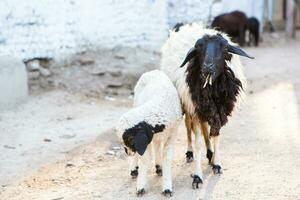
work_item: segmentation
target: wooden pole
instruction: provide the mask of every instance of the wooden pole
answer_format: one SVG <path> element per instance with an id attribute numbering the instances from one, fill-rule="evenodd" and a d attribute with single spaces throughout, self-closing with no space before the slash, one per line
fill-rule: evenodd
<path id="1" fill-rule="evenodd" d="M 295 38 L 296 36 L 296 8 L 295 1 L 293 0 L 287 0 L 286 11 L 286 24 L 285 28 L 287 36 L 291 38 Z"/>

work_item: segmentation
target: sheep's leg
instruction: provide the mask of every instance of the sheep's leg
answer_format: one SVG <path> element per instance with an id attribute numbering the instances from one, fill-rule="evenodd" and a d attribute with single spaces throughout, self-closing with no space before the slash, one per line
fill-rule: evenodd
<path id="1" fill-rule="evenodd" d="M 240 27 L 239 34 L 239 42 L 240 46 L 244 46 L 245 40 L 245 32 L 246 28 L 244 27 Z"/>
<path id="2" fill-rule="evenodd" d="M 147 148 L 143 156 L 139 156 L 138 162 L 139 170 L 139 174 L 137 178 L 137 192 L 136 190 L 137 196 L 141 196 L 145 194 L 145 189 L 147 182 L 147 177 L 148 167 L 151 162 L 151 156 L 150 154 L 151 148 Z"/>
<path id="3" fill-rule="evenodd" d="M 201 184 L 203 183 L 202 179 L 203 175 L 202 176 L 201 161 L 201 153 L 200 149 L 201 143 L 201 133 L 199 127 L 197 127 L 195 134 L 195 143 L 194 141 L 195 147 L 195 152 L 194 150 L 195 156 L 195 171 L 193 176 L 192 174 L 193 181 L 192 185 L 194 189 L 199 188 L 199 184 Z"/>
<path id="4" fill-rule="evenodd" d="M 167 146 L 166 144 L 163 150 L 163 162 L 162 166 L 163 170 L 163 186 L 162 186 L 163 191 L 163 195 L 171 197 L 172 195 L 172 181 L 171 164 L 173 156 L 173 145 L 169 144 Z"/>
<path id="5" fill-rule="evenodd" d="M 213 164 L 213 170 L 214 174 L 221 174 L 222 172 L 221 163 L 220 163 L 219 146 L 219 136 L 213 136 L 212 138 L 214 146 Z"/>
<path id="6" fill-rule="evenodd" d="M 255 32 L 254 36 L 255 38 L 255 46 L 258 46 L 259 42 L 259 30 L 258 28 Z"/>
<path id="7" fill-rule="evenodd" d="M 134 179 L 138 176 L 138 159 L 137 155 L 133 155 L 135 156 L 130 156 L 128 157 L 129 161 L 129 165 L 131 177 Z"/>
<path id="8" fill-rule="evenodd" d="M 193 161 L 193 157 L 192 140 L 192 135 L 191 137 L 192 129 L 192 121 L 189 115 L 186 115 L 185 120 L 186 127 L 187 131 L 187 147 L 186 158 L 186 162 L 189 163 Z"/>
<path id="9" fill-rule="evenodd" d="M 203 135 L 206 146 L 207 151 L 206 156 L 209 162 L 209 164 L 212 164 L 212 158 L 213 154 L 211 142 L 209 135 L 208 129 L 208 125 L 207 122 L 201 122 L 201 127 L 202 135 Z"/>
<path id="10" fill-rule="evenodd" d="M 162 155 L 161 142 L 153 142 L 152 145 L 153 145 L 153 149 L 155 154 L 155 163 L 156 173 L 158 176 L 162 176 Z"/>

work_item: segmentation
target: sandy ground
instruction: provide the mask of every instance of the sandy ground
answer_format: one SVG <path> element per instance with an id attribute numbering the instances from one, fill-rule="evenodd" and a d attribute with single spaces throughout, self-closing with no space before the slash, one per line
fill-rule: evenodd
<path id="1" fill-rule="evenodd" d="M 223 128 L 221 135 L 221 154 L 224 171 L 222 175 L 213 175 L 211 168 L 206 162 L 203 148 L 203 159 L 204 183 L 200 189 L 193 190 L 190 175 L 193 171 L 194 164 L 185 164 L 186 137 L 184 128 L 182 124 L 176 144 L 173 166 L 173 199 L 289 199 L 293 200 L 300 199 L 300 137 L 299 133 L 300 123 L 300 70 L 299 65 L 300 41 L 287 41 L 256 48 L 247 48 L 248 52 L 256 57 L 255 61 L 243 59 L 245 66 L 245 73 L 249 82 L 246 101 L 242 107 L 231 119 L 227 126 Z M 0 189 L 0 199 L 49 199 L 53 200 L 70 199 L 136 199 L 135 190 L 136 182 L 130 178 L 126 158 L 122 150 L 118 148 L 118 141 L 113 130 L 107 127 L 112 127 L 116 117 L 128 108 L 128 101 L 123 103 L 118 99 L 114 102 L 99 102 L 92 105 L 86 103 L 89 99 L 80 100 L 79 107 L 72 99 L 71 103 L 61 98 L 62 103 L 55 103 L 60 96 L 53 93 L 40 97 L 34 97 L 34 99 L 54 96 L 52 104 L 48 107 L 49 100 L 37 100 L 36 104 L 46 109 L 44 114 L 35 112 L 34 117 L 29 117 L 33 111 L 26 107 L 30 102 L 24 106 L 25 111 L 17 111 L 5 113 L 1 113 L 0 121 L 1 133 L 12 134 L 11 138 L 7 139 L 3 134 L 0 135 L 1 147 L 8 145 L 16 148 L 3 148 L 0 153 L 1 165 L 1 179 L 16 169 L 15 165 L 22 161 L 14 161 L 14 155 L 18 158 L 19 148 L 25 148 L 25 145 L 18 146 L 17 137 L 25 137 L 29 140 L 39 141 L 39 145 L 26 143 L 31 146 L 31 153 L 35 153 L 35 158 L 44 164 L 37 170 L 30 170 L 25 177 L 3 185 Z M 149 182 L 146 195 L 142 199 L 165 199 L 161 194 L 161 178 L 155 175 L 154 168 L 149 175 Z M 81 135 L 88 135 L 91 139 L 98 135 L 97 139 L 81 145 L 80 140 L 76 148 L 68 149 L 68 145 L 65 141 L 74 140 Z M 51 150 L 57 153 L 50 153 L 50 158 L 56 157 L 56 162 L 44 162 L 47 157 L 42 154 Z M 77 136 L 67 140 L 59 137 L 73 133 Z M 106 111 L 110 114 L 111 118 L 102 118 L 101 113 Z M 45 143 L 43 138 L 50 138 L 53 142 Z M 63 151 L 64 157 L 57 156 Z M 112 150 L 113 155 L 106 153 Z M 73 120 L 67 120 L 69 115 Z M 71 131 L 67 129 L 73 127 Z M 12 163 L 2 165 L 7 162 Z"/>
<path id="2" fill-rule="evenodd" d="M 65 158 L 65 155 L 73 148 L 84 143 L 94 140 L 97 136 L 106 130 L 111 128 L 120 114 L 126 111 L 126 106 L 131 104 L 131 99 L 120 99 L 116 101 L 112 98 L 108 98 L 101 100 L 92 98 L 88 98 L 83 95 L 75 95 L 62 91 L 54 91 L 39 95 L 31 96 L 25 104 L 21 105 L 14 110 L 0 112 L 0 146 L 1 150 L 0 157 L 0 184 L 6 185 L 28 173 L 37 169 L 43 163 Z"/>

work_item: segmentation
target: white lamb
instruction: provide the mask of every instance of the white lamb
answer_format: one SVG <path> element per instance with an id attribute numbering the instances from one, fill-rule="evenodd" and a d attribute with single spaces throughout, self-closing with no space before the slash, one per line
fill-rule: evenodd
<path id="1" fill-rule="evenodd" d="M 180 100 L 176 89 L 168 77 L 161 71 L 157 70 L 153 70 L 142 75 L 134 89 L 134 107 L 120 118 L 117 129 L 118 134 L 123 140 L 125 151 L 129 156 L 136 156 L 132 159 L 131 168 L 131 176 L 137 176 L 137 170 L 138 168 L 137 187 L 137 195 L 139 196 L 144 194 L 147 180 L 147 172 L 151 162 L 151 150 L 150 145 L 154 149 L 156 169 L 157 174 L 163 176 L 162 193 L 166 196 L 172 196 L 172 186 L 171 165 L 173 150 L 173 144 L 175 140 L 179 124 L 182 119 L 182 113 Z M 138 158 L 138 166 L 137 162 L 136 158 Z"/>

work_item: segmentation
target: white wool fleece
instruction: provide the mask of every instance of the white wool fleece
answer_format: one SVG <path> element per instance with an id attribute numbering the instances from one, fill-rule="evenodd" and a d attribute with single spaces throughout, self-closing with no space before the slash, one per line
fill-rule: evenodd
<path id="1" fill-rule="evenodd" d="M 172 126 L 175 122 L 179 122 L 182 118 L 182 113 L 180 100 L 176 89 L 167 75 L 159 70 L 152 70 L 154 71 L 147 72 L 142 75 L 138 81 L 134 89 L 134 107 L 123 115 L 120 119 L 118 127 L 118 132 L 122 133 L 127 129 L 133 127 L 139 123 L 144 121 L 153 126 L 158 125 L 165 125 L 165 127 Z"/>

